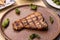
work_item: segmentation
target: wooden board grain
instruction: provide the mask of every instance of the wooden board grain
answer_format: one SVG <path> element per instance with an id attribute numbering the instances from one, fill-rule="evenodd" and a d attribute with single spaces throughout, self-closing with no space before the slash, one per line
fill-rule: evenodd
<path id="1" fill-rule="evenodd" d="M 5 19 L 9 18 L 10 19 L 10 23 L 8 27 L 5 29 L 4 30 L 1 25 L 1 31 L 1 32 L 3 36 L 7 39 L 16 40 L 28 40 L 29 39 L 29 35 L 33 34 L 34 33 L 38 34 L 38 36 L 39 34 L 41 38 L 39 39 L 42 40 L 52 40 L 58 35 L 60 31 L 60 27 L 59 23 L 60 23 L 59 17 L 55 14 L 53 14 L 54 12 L 47 8 L 46 8 L 39 6 L 38 7 L 37 12 L 40 12 L 43 16 L 45 20 L 48 24 L 48 31 L 42 32 L 44 31 L 40 31 L 32 30 L 24 29 L 18 32 L 13 30 L 12 25 L 13 22 L 19 19 L 23 18 L 32 13 L 36 11 L 31 10 L 30 6 L 28 5 L 21 5 L 23 6 L 19 6 L 14 8 L 10 10 L 4 14 L 1 20 L 1 24 Z M 20 8 L 18 9 L 22 12 L 21 13 L 20 15 L 16 15 L 15 12 L 15 8 Z M 50 23 L 49 18 L 51 16 L 52 16 L 54 20 L 54 23 L 52 24 Z"/>

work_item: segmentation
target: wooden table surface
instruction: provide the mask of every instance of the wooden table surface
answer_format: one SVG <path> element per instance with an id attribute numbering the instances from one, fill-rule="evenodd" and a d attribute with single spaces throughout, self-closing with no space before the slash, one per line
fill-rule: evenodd
<path id="1" fill-rule="evenodd" d="M 60 10 L 57 9 L 50 6 L 50 4 L 49 6 L 45 0 L 40 0 L 32 2 L 27 1 L 26 3 L 26 0 L 25 1 L 23 0 L 15 0 L 16 2 L 16 3 L 9 7 L 0 11 L 0 20 L 4 13 L 5 13 L 12 8 L 16 6 L 27 4 L 29 4 L 34 3 L 34 4 L 42 6 L 47 7 L 53 10 L 58 14 L 60 13 Z M 0 40 L 5 40 L 3 36 L 2 36 L 0 32 Z"/>

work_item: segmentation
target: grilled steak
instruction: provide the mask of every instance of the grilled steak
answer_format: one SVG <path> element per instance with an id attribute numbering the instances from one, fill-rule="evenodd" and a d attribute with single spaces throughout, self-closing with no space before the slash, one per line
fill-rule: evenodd
<path id="1" fill-rule="evenodd" d="M 42 30 L 47 30 L 48 28 L 48 26 L 43 17 L 41 13 L 37 12 L 35 12 L 22 19 L 20 19 L 14 22 L 13 25 L 13 29 L 17 30 L 21 30 L 23 28 L 31 29 Z"/>

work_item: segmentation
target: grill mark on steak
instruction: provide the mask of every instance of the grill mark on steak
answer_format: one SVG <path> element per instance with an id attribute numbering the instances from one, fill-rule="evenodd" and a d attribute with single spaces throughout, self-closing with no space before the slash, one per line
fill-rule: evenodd
<path id="1" fill-rule="evenodd" d="M 31 29 L 35 29 L 42 30 L 48 29 L 48 26 L 43 17 L 41 13 L 37 12 L 33 13 L 30 15 L 22 19 L 18 20 L 13 23 L 13 27 L 15 30 L 19 30 L 23 28 Z"/>

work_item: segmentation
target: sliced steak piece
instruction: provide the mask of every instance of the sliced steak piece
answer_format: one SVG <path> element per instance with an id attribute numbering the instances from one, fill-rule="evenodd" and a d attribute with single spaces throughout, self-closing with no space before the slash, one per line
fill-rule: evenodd
<path id="1" fill-rule="evenodd" d="M 13 23 L 13 29 L 17 30 L 21 30 L 23 28 L 31 29 L 42 30 L 47 30 L 48 29 L 48 25 L 45 21 L 41 13 L 37 12 L 35 12 L 26 17 L 22 19 L 18 20 Z"/>

